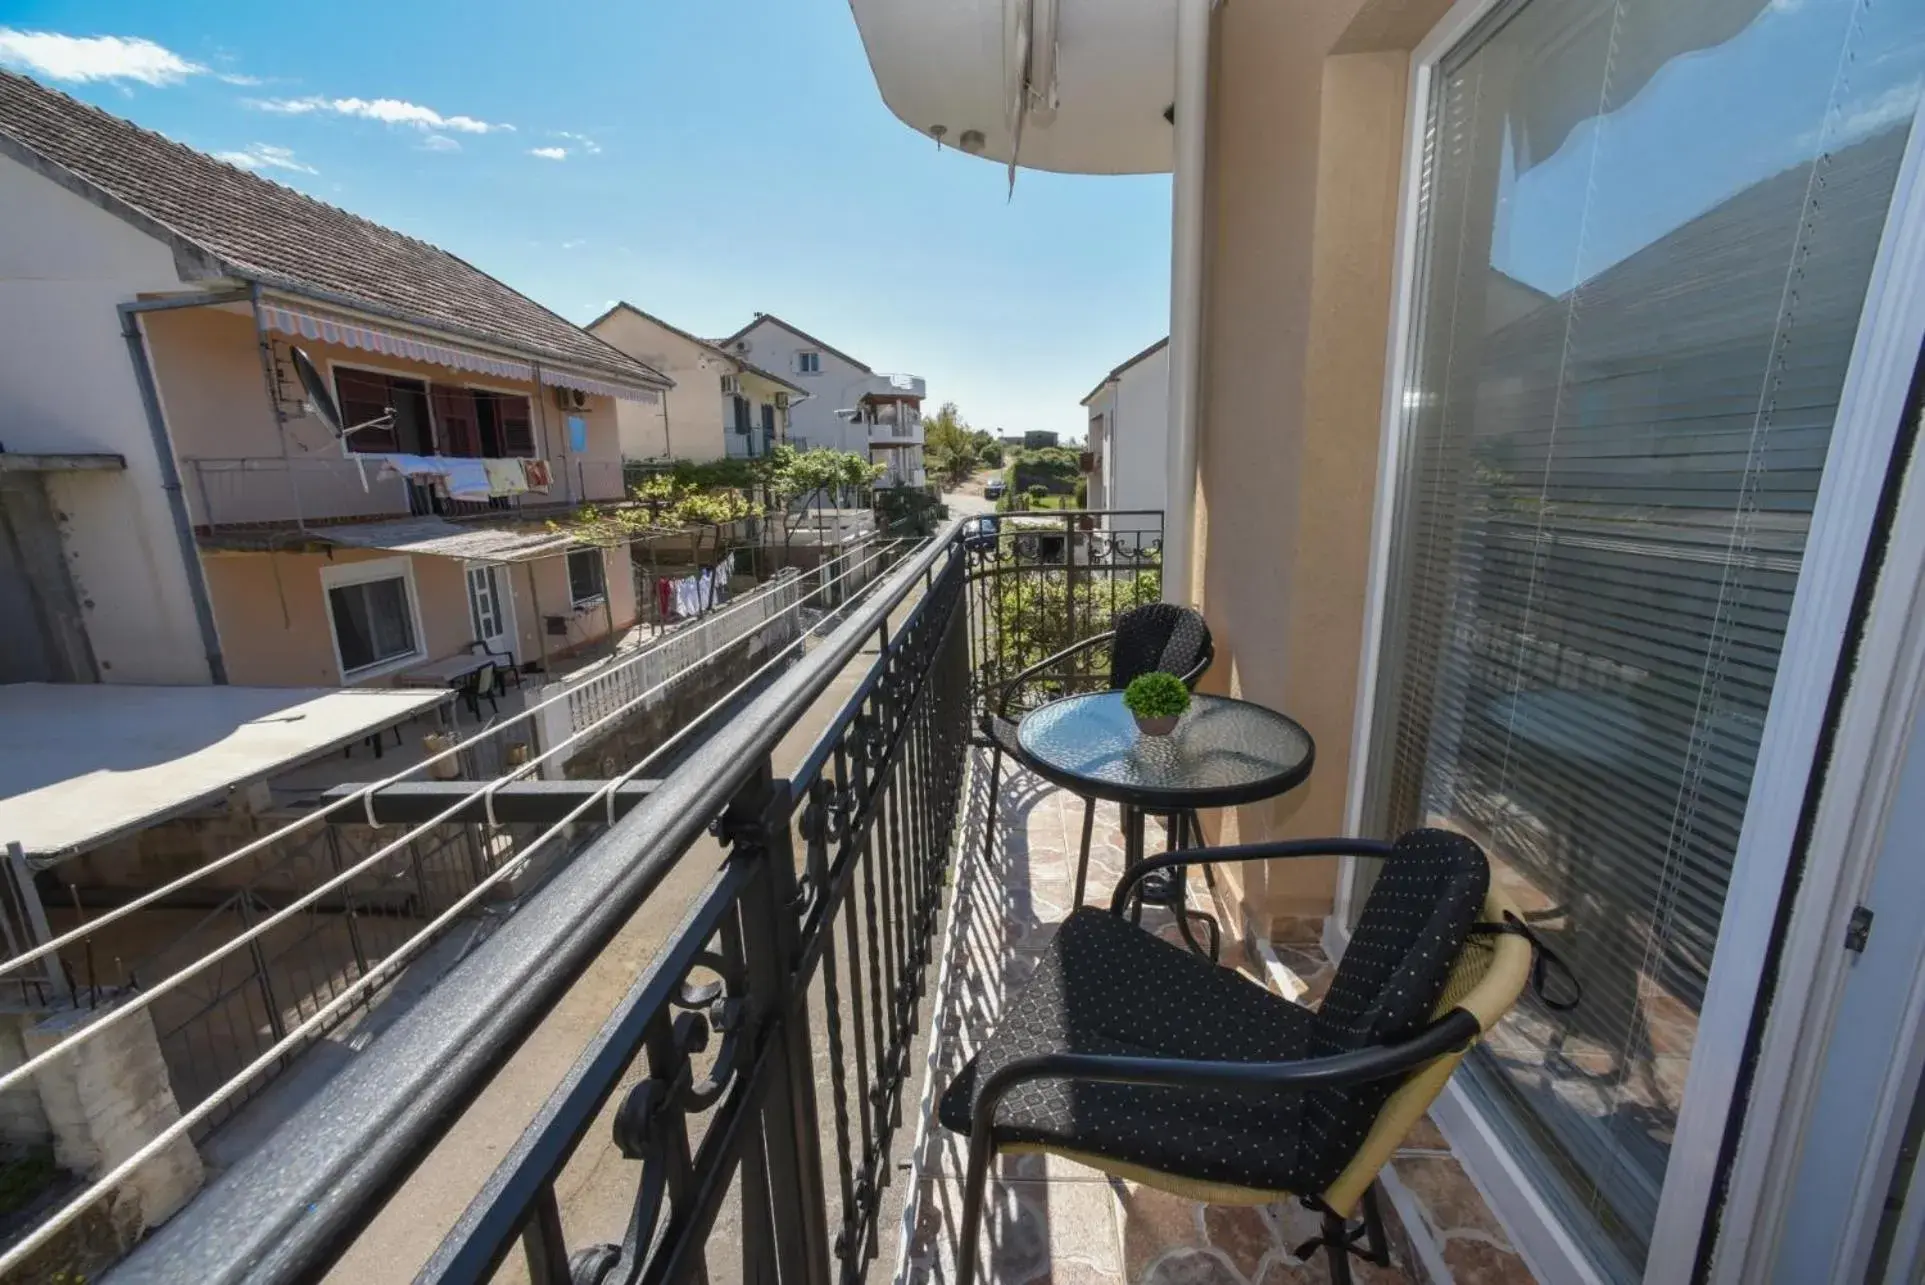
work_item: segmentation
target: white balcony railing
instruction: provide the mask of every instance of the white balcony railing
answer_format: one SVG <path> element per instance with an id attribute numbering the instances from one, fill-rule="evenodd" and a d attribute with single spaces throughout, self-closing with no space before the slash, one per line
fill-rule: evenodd
<path id="1" fill-rule="evenodd" d="M 589 502 L 615 502 L 626 497 L 620 462 L 579 459 L 552 467 L 550 489 L 484 499 L 452 499 L 431 482 L 409 481 L 384 470 L 379 456 L 361 457 L 189 457 L 181 465 L 193 525 L 203 528 L 293 523 L 307 525 L 408 515 L 481 516 Z"/>

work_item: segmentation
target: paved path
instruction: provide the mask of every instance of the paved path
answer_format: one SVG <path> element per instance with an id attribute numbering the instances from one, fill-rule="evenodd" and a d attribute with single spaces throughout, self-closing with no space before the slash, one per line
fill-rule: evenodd
<path id="1" fill-rule="evenodd" d="M 968 516 L 996 512 L 995 502 L 984 497 L 982 493 L 983 485 L 992 474 L 985 473 L 965 482 L 960 489 L 943 493 L 941 498 L 952 516 Z"/>

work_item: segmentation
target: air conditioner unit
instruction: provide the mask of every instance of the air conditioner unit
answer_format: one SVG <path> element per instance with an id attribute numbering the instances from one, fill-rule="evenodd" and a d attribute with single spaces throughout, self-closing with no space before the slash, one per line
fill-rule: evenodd
<path id="1" fill-rule="evenodd" d="M 723 375 L 720 380 L 722 395 L 731 396 L 739 394 L 740 389 L 739 378 L 735 375 Z"/>
<path id="2" fill-rule="evenodd" d="M 562 410 L 578 412 L 586 410 L 588 405 L 588 394 L 580 389 L 562 386 L 555 386 L 553 391 L 556 402 Z"/>
<path id="3" fill-rule="evenodd" d="M 790 395 L 787 393 L 779 392 L 774 395 L 774 405 L 779 409 L 787 409 L 790 405 Z"/>

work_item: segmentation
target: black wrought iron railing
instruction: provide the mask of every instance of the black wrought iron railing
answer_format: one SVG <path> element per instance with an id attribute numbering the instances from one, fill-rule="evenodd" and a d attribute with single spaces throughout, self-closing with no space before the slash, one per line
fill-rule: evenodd
<path id="1" fill-rule="evenodd" d="M 316 1280 L 344 1253 L 671 870 L 686 862 L 711 861 L 714 874 L 419 1272 L 419 1282 L 482 1282 L 518 1253 L 537 1285 L 736 1279 L 755 1282 L 860 1282 L 884 1248 L 888 1186 L 903 1147 L 925 993 L 956 836 L 979 695 L 1045 638 L 1036 617 L 1054 601 L 1065 632 L 1093 633 L 1157 586 L 1161 515 L 1050 514 L 1047 529 L 1013 521 L 954 522 L 904 560 L 838 628 L 695 751 L 585 850 L 247 1157 L 228 1170 L 110 1274 L 112 1282 Z M 613 1147 L 632 1167 L 633 1196 L 624 1233 L 569 1226 L 557 1180 L 613 1104 Z M 811 718 L 822 727 L 797 760 L 784 762 L 784 743 Z"/>

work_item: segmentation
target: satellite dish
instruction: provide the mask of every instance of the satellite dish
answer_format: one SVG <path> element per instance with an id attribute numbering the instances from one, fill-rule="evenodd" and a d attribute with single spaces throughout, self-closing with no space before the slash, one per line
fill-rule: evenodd
<path id="1" fill-rule="evenodd" d="M 306 397 L 306 407 L 310 414 L 321 420 L 337 438 L 345 437 L 346 433 L 340 412 L 324 377 L 312 360 L 300 347 L 290 347 L 291 358 Z"/>
<path id="2" fill-rule="evenodd" d="M 290 345 L 291 359 L 304 391 L 306 410 L 322 422 L 340 443 L 344 457 L 349 455 L 348 438 L 352 433 L 371 428 L 392 428 L 396 418 L 394 407 L 384 407 L 383 414 L 360 424 L 349 426 L 343 425 L 343 418 L 325 378 L 311 358 L 301 348 Z M 370 490 L 363 460 L 357 456 L 355 460 L 357 473 L 364 492 Z"/>

